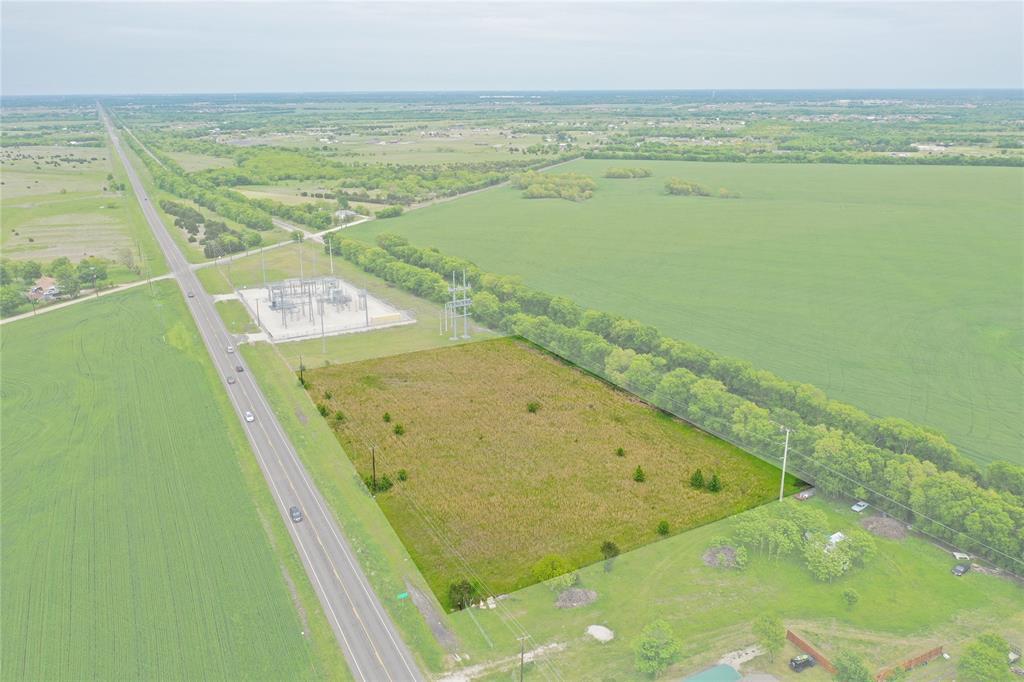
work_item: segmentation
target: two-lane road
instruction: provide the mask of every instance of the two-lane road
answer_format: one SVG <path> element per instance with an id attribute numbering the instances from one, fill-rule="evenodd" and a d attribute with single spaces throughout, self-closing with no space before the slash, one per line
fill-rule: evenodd
<path id="1" fill-rule="evenodd" d="M 412 656 L 367 580 L 352 550 L 261 391 L 239 354 L 227 350 L 234 342 L 218 315 L 211 297 L 204 292 L 194 272 L 170 236 L 122 148 L 118 135 L 105 111 L 100 112 L 115 149 L 121 159 L 144 214 L 164 253 L 172 272 L 186 295 L 186 301 L 247 436 L 316 592 L 355 678 L 372 682 L 422 680 Z M 294 524 L 287 513 L 291 506 L 298 506 L 306 518 Z M 254 419 L 250 422 L 243 416 L 250 411 Z"/>

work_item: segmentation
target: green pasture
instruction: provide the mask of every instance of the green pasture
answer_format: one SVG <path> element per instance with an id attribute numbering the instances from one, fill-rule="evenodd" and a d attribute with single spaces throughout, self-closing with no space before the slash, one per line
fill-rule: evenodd
<path id="1" fill-rule="evenodd" d="M 218 314 L 231 334 L 244 334 L 257 332 L 259 329 L 242 302 L 237 300 L 227 300 L 223 301 L 218 301 L 215 306 Z"/>
<path id="2" fill-rule="evenodd" d="M 599 184 L 592 199 L 578 203 L 555 199 L 525 200 L 517 189 L 502 187 L 408 213 L 400 219 L 367 223 L 351 228 L 351 235 L 368 239 L 385 230 L 407 235 L 413 243 L 469 258 L 488 271 L 521 275 L 527 284 L 593 308 L 629 316 L 658 326 L 664 334 L 695 342 L 719 353 L 746 359 L 785 378 L 811 383 L 873 414 L 902 417 L 938 429 L 979 462 L 999 458 L 1021 462 L 1024 440 L 1024 378 L 1017 369 L 1024 360 L 1024 309 L 1021 305 L 1024 169 L 953 166 L 784 165 L 591 160 L 562 165 L 558 171 L 593 175 Z M 742 195 L 737 199 L 666 195 L 663 186 L 670 176 Z M 613 166 L 649 167 L 651 178 L 623 180 L 602 177 Z"/>
<path id="3" fill-rule="evenodd" d="M 2 337 L 2 549 L 0 564 L 3 632 L 0 677 L 6 680 L 109 679 L 303 679 L 347 676 L 345 664 L 245 438 L 187 312 L 176 284 L 156 281 L 152 292 L 146 286 L 5 326 Z"/>
<path id="4" fill-rule="evenodd" d="M 108 147 L 10 147 L 0 152 L 0 168 L 3 180 L 0 189 L 0 249 L 6 258 L 35 260 L 45 264 L 59 257 L 67 257 L 74 263 L 88 256 L 104 257 L 115 264 L 110 270 L 112 283 L 121 283 L 138 279 L 138 275 L 116 264 L 126 251 L 130 251 L 137 263 L 141 254 L 146 263 L 141 274 L 162 274 L 166 269 L 154 239 L 146 224 L 121 166 Z M 124 192 L 110 190 L 107 174 L 113 174 L 114 181 L 127 185 Z M 51 163 L 59 157 L 81 159 L 84 163 L 60 162 L 59 167 Z"/>

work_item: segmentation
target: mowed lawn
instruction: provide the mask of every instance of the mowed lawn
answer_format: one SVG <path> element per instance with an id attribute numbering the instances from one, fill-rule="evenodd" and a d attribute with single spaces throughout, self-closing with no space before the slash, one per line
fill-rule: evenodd
<path id="1" fill-rule="evenodd" d="M 295 679 L 316 677 L 316 666 L 280 562 L 267 536 L 274 529 L 277 544 L 288 541 L 276 512 L 257 511 L 260 478 L 248 449 L 175 284 L 158 281 L 153 298 L 144 287 L 2 327 L 2 565 L 2 678 L 8 680 L 107 679 L 164 680 L 195 679 Z M 302 590 L 304 576 L 291 576 Z"/>
<path id="2" fill-rule="evenodd" d="M 409 213 L 397 220 L 375 221 L 351 228 L 352 236 L 370 238 L 385 230 L 407 235 L 413 243 L 471 259 L 488 271 L 521 275 L 527 284 L 594 308 L 633 317 L 658 326 L 664 334 L 695 342 L 720 353 L 746 359 L 785 378 L 815 384 L 834 396 L 880 416 L 899 416 L 938 429 L 979 462 L 999 457 L 1024 463 L 1024 377 L 1018 369 L 1024 361 L 1024 307 L 1020 298 L 1024 241 L 1024 170 L 1008 168 L 697 163 L 587 160 L 562 166 L 554 172 L 577 172 L 598 178 L 594 198 L 584 202 L 523 199 L 519 191 L 506 186 Z M 670 176 L 742 194 L 740 199 L 668 196 L 663 185 Z M 624 166 L 650 168 L 653 177 L 633 180 L 603 179 L 606 168 Z"/>
<path id="3" fill-rule="evenodd" d="M 340 441 L 362 475 L 371 475 L 371 444 L 376 446 L 377 476 L 387 474 L 396 485 L 376 498 L 442 604 L 447 602 L 448 584 L 465 577 L 481 581 L 486 591 L 503 593 L 532 583 L 531 567 L 546 555 L 562 555 L 579 567 L 601 559 L 600 544 L 609 539 L 625 551 L 658 539 L 657 524 L 664 519 L 675 533 L 725 517 L 778 496 L 778 469 L 666 415 L 519 339 L 499 339 L 321 368 L 307 372 L 313 401 L 324 404 Z M 718 471 L 725 487 L 717 494 L 689 487 L 690 474 L 699 467 L 709 477 Z M 632 479 L 638 465 L 645 471 L 645 482 Z M 408 481 L 397 480 L 400 469 L 407 470 Z M 530 402 L 539 404 L 535 413 L 527 410 Z"/>

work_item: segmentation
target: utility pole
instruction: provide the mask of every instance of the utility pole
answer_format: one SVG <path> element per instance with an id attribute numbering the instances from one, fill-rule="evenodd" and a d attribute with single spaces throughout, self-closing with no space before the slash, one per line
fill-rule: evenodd
<path id="1" fill-rule="evenodd" d="M 372 469 L 372 485 L 373 489 L 371 492 L 375 495 L 377 488 L 376 476 L 375 455 L 375 445 L 371 445 Z"/>
<path id="2" fill-rule="evenodd" d="M 257 297 L 255 301 L 258 327 L 261 327 L 260 315 L 259 306 L 259 298 Z"/>
<path id="3" fill-rule="evenodd" d="M 332 250 L 333 244 L 333 240 L 331 239 L 331 235 L 325 235 L 325 239 L 328 245 L 329 256 L 330 264 L 330 271 L 332 276 L 334 275 L 333 256 Z"/>
<path id="4" fill-rule="evenodd" d="M 261 261 L 261 268 L 263 281 L 263 285 L 264 289 L 267 289 L 267 282 L 265 266 L 264 249 L 266 247 L 261 247 L 260 251 Z"/>
<path id="5" fill-rule="evenodd" d="M 790 433 L 790 428 L 783 426 L 781 427 L 785 432 L 785 440 L 783 460 L 782 473 L 780 484 L 779 502 L 783 501 L 785 478 L 788 456 L 788 452 Z"/>
<path id="6" fill-rule="evenodd" d="M 520 667 L 520 671 L 519 678 L 520 682 L 524 681 L 523 680 L 524 674 L 525 652 L 525 641 L 527 637 L 525 635 L 517 638 L 520 642 L 521 646 Z"/>

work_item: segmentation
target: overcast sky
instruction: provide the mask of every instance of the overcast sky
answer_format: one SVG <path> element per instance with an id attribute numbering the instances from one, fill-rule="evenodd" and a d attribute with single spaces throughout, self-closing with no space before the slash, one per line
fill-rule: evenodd
<path id="1" fill-rule="evenodd" d="M 2 2 L 2 93 L 43 94 L 458 90 L 821 88 L 1022 88 L 1024 14 L 1021 2 L 795 2 L 523 3 L 437 2 L 315 3 L 283 2 L 175 3 Z"/>

